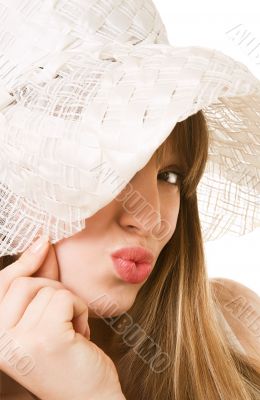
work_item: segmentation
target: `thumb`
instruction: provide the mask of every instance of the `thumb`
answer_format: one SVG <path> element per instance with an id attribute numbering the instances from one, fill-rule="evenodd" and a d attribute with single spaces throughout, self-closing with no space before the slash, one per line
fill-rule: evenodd
<path id="1" fill-rule="evenodd" d="M 42 277 L 59 281 L 59 267 L 58 263 L 54 246 L 50 244 L 48 252 L 40 268 L 32 275 L 30 276 L 35 277 Z"/>

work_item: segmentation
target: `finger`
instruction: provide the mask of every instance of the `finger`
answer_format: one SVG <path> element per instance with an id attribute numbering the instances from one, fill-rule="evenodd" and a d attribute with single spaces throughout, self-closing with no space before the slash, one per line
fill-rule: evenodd
<path id="1" fill-rule="evenodd" d="M 1 329 L 8 329 L 16 325 L 21 318 L 29 304 L 40 289 L 46 286 L 50 286 L 56 289 L 60 289 L 65 288 L 60 282 L 45 278 L 24 277 L 20 277 L 15 279 L 11 284 L 0 304 L 0 323 Z"/>
<path id="2" fill-rule="evenodd" d="M 31 330 L 35 328 L 39 324 L 42 315 L 45 309 L 53 296 L 55 292 L 54 288 L 50 286 L 46 286 L 39 290 L 33 299 L 29 304 L 26 309 L 21 318 L 15 326 L 19 331 L 26 332 Z"/>
<path id="3" fill-rule="evenodd" d="M 54 246 L 51 244 L 49 247 L 48 253 L 41 266 L 32 276 L 35 277 L 42 277 L 59 281 L 60 279 L 59 267 L 58 263 Z"/>
<path id="4" fill-rule="evenodd" d="M 88 325 L 88 308 L 85 302 L 79 297 L 74 294 L 70 291 L 66 289 L 62 289 L 56 291 L 50 302 L 42 315 L 41 319 L 40 324 L 52 330 L 53 329 L 59 331 L 59 329 L 64 329 L 64 325 L 69 326 L 68 322 L 69 323 L 76 320 L 76 328 L 79 329 L 80 333 L 84 335 L 86 328 Z"/>
<path id="5" fill-rule="evenodd" d="M 44 259 L 47 254 L 47 250 L 49 246 L 48 237 L 49 236 L 43 235 L 34 242 L 16 261 L 0 271 L 0 302 L 8 289 L 13 280 L 19 277 L 26 276 L 30 276 L 37 271 L 40 267 Z"/>
<path id="6" fill-rule="evenodd" d="M 89 340 L 90 340 L 90 330 L 88 320 L 88 309 L 86 309 L 86 311 L 82 313 L 79 317 L 76 317 L 72 319 L 72 323 L 75 331 L 79 333 Z"/>
<path id="7" fill-rule="evenodd" d="M 72 318 L 77 318 L 76 330 L 84 336 L 86 328 L 88 325 L 87 318 L 88 320 L 88 309 L 86 304 L 77 296 L 66 289 L 55 290 L 53 287 L 45 287 L 40 289 L 25 311 L 22 317 L 16 326 L 18 328 L 27 331 L 37 326 L 41 330 L 49 332 L 54 332 L 58 335 L 64 333 L 69 328 L 73 328 Z"/>

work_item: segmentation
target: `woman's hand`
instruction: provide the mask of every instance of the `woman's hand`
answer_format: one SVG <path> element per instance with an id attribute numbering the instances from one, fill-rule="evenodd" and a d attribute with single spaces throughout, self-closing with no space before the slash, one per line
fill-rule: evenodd
<path id="1" fill-rule="evenodd" d="M 53 246 L 49 247 L 48 237 L 38 252 L 34 252 L 29 248 L 12 264 L 0 271 L 0 369 L 30 391 L 43 400 L 111 400 L 120 400 L 125 399 L 122 393 L 116 369 L 111 359 L 99 348 L 89 340 L 88 313 L 88 307 L 80 298 L 67 289 L 58 281 L 59 271 Z M 37 273 L 41 266 L 41 277 Z M 48 263 L 45 259 L 48 252 Z"/>

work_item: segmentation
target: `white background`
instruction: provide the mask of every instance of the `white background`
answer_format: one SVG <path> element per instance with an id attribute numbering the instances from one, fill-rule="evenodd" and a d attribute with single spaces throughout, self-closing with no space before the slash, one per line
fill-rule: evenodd
<path id="1" fill-rule="evenodd" d="M 260 41 L 259 0 L 255 1 L 250 0 L 244 1 L 222 0 L 214 1 L 199 0 L 193 1 L 153 0 L 166 27 L 170 44 L 174 46 L 198 46 L 215 48 L 246 64 L 253 74 L 260 79 Z M 205 246 L 209 277 L 223 277 L 235 280 L 247 286 L 260 295 L 260 228 L 249 234 L 240 237 L 226 236 L 218 240 L 207 242 Z"/>

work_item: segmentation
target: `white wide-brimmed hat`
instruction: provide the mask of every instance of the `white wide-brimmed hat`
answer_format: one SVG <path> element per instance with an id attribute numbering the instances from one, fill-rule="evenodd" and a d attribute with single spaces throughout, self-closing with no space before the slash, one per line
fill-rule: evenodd
<path id="1" fill-rule="evenodd" d="M 52 243 L 85 229 L 85 219 L 91 216 L 117 196 L 137 172 L 145 166 L 155 151 L 168 136 L 176 124 L 200 110 L 204 112 L 210 135 L 209 154 L 205 171 L 197 189 L 199 209 L 204 241 L 213 240 L 226 234 L 243 235 L 259 227 L 260 156 L 260 82 L 243 64 L 215 49 L 199 47 L 176 47 L 169 44 L 165 27 L 156 8 L 151 0 L 15 0 L 0 0 L 0 256 L 21 253 L 40 232 L 48 234 Z M 103 173 L 97 173 L 99 167 Z"/>

